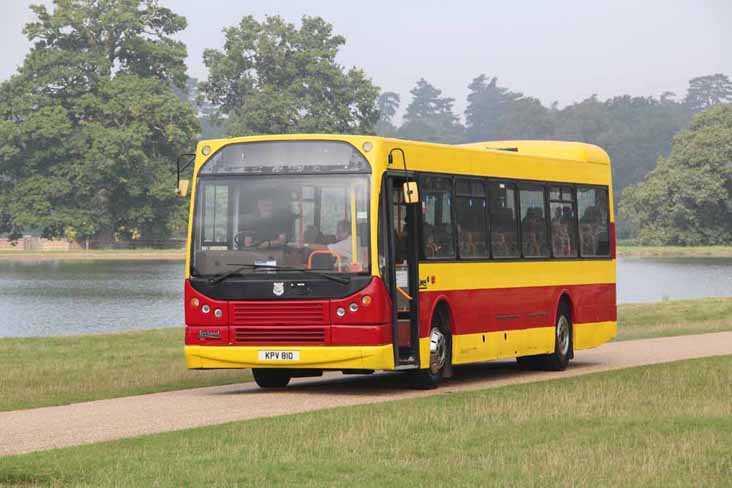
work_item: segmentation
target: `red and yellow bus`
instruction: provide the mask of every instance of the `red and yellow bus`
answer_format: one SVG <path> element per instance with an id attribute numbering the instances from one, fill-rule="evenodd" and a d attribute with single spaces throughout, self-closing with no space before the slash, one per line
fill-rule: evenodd
<path id="1" fill-rule="evenodd" d="M 190 369 L 250 368 L 261 387 L 285 387 L 293 377 L 316 376 L 331 369 L 345 373 L 369 373 L 380 370 L 406 370 L 419 387 L 434 387 L 459 364 L 515 357 L 522 366 L 563 371 L 576 350 L 596 347 L 616 335 L 615 247 L 610 160 L 602 148 L 582 143 L 546 141 L 500 141 L 453 146 L 368 136 L 332 135 L 283 135 L 209 140 L 198 143 L 194 161 L 185 284 L 185 358 Z"/>

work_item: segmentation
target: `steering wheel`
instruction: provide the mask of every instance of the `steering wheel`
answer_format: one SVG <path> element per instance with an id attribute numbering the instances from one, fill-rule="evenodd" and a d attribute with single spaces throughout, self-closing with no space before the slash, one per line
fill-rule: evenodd
<path id="1" fill-rule="evenodd" d="M 312 261 L 314 256 L 319 255 L 328 255 L 332 256 L 335 260 L 336 270 L 340 272 L 343 271 L 342 258 L 339 253 L 328 249 L 314 249 L 309 255 L 307 259 L 307 269 L 312 269 Z"/>

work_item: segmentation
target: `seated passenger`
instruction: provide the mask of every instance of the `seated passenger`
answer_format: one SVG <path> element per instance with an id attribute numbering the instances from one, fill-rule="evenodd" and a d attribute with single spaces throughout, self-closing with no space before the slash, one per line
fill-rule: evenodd
<path id="1" fill-rule="evenodd" d="M 325 238 L 318 228 L 313 225 L 309 225 L 304 231 L 303 236 L 303 242 L 306 246 L 309 244 L 324 244 Z"/>
<path id="2" fill-rule="evenodd" d="M 336 242 L 327 246 L 328 249 L 334 252 L 341 257 L 341 263 L 344 265 L 349 264 L 352 260 L 352 253 L 353 245 L 351 233 L 351 224 L 346 220 L 342 220 L 338 222 L 336 229 Z"/>

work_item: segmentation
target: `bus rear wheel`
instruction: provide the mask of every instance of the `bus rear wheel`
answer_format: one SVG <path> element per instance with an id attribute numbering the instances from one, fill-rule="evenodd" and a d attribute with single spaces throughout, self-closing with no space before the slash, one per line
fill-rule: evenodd
<path id="1" fill-rule="evenodd" d="M 276 369 L 266 369 L 254 368 L 252 371 L 255 381 L 260 388 L 285 388 L 289 383 L 292 376 L 288 370 Z"/>
<path id="2" fill-rule="evenodd" d="M 414 375 L 413 382 L 414 387 L 418 389 L 432 389 L 437 387 L 440 383 L 451 359 L 450 348 L 451 343 L 448 328 L 439 312 L 433 317 L 430 334 L 430 350 L 429 365 L 427 369 L 417 371 Z"/>
<path id="3" fill-rule="evenodd" d="M 555 327 L 555 346 L 554 353 L 531 356 L 517 357 L 518 365 L 523 369 L 536 369 L 548 371 L 564 371 L 568 365 L 572 352 L 572 329 L 571 314 L 568 305 L 563 301 L 558 308 Z"/>

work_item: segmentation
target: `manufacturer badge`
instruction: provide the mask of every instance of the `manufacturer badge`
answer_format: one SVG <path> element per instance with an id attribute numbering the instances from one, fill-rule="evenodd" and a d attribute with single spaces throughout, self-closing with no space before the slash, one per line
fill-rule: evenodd
<path id="1" fill-rule="evenodd" d="M 274 282 L 273 285 L 273 294 L 276 296 L 282 296 L 284 292 L 284 283 L 282 282 Z"/>

